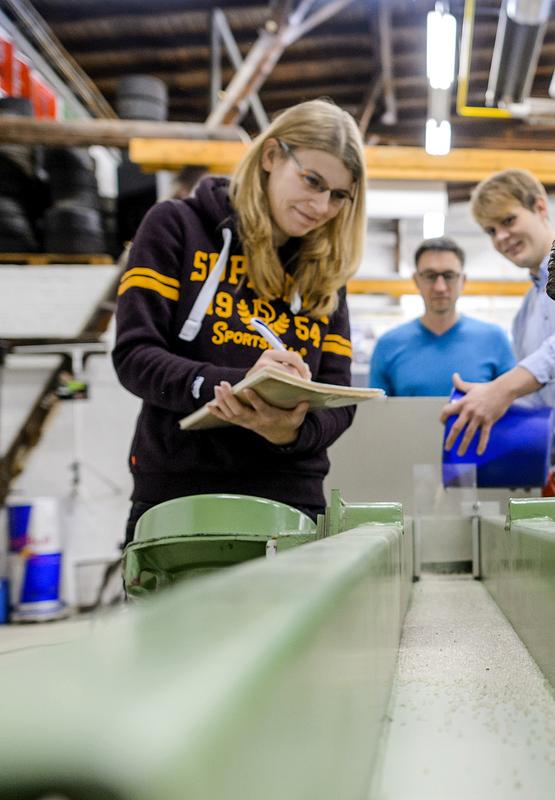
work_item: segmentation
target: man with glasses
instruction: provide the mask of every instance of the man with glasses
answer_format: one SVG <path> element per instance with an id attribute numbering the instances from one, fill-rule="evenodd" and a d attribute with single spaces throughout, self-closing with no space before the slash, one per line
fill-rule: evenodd
<path id="1" fill-rule="evenodd" d="M 421 317 L 391 330 L 378 339 L 371 360 L 369 385 L 384 389 L 388 396 L 445 396 L 451 393 L 453 372 L 459 372 L 467 381 L 480 382 L 491 381 L 514 366 L 514 357 L 507 336 L 499 326 L 477 320 L 457 312 L 456 305 L 465 283 L 463 251 L 451 238 L 443 237 L 423 241 L 414 254 L 415 270 L 413 277 L 424 302 L 425 312 Z"/>

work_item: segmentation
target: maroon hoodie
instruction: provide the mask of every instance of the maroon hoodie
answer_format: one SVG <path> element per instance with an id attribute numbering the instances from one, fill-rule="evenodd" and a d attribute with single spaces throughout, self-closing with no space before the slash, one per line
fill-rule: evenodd
<path id="1" fill-rule="evenodd" d="M 245 277 L 246 267 L 228 195 L 229 180 L 223 178 L 205 178 L 190 199 L 162 201 L 150 210 L 137 232 L 120 286 L 117 313 L 117 338 L 112 360 L 122 385 L 143 400 L 131 448 L 130 466 L 134 479 L 133 500 L 154 503 L 191 494 L 229 492 L 260 496 L 317 512 L 324 508 L 323 480 L 329 468 L 326 450 L 352 422 L 355 406 L 308 412 L 295 443 L 284 447 L 273 445 L 258 435 L 237 425 L 204 431 L 180 431 L 178 420 L 214 398 L 214 387 L 224 379 L 234 385 L 242 378 L 268 346 L 264 339 L 247 327 L 252 316 L 260 317 L 276 331 L 287 346 L 298 351 L 309 365 L 314 381 L 349 385 L 351 354 L 348 313 L 343 289 L 337 312 L 317 320 L 291 310 L 288 296 L 272 301 L 259 299 Z M 226 265 L 215 294 L 192 341 L 184 339 L 183 330 L 194 303 L 226 240 L 228 248 Z M 294 273 L 299 241 L 291 238 L 279 252 L 286 273 Z"/>

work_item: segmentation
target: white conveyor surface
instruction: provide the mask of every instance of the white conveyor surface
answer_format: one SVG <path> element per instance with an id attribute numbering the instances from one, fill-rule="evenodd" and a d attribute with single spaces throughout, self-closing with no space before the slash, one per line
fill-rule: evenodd
<path id="1" fill-rule="evenodd" d="M 398 670 L 383 739 L 382 768 L 371 796 L 374 800 L 551 800 L 555 795 L 555 702 L 554 693 L 517 635 L 482 584 L 467 576 L 424 575 L 422 580 L 414 585 L 412 604 L 406 618 L 399 655 Z"/>

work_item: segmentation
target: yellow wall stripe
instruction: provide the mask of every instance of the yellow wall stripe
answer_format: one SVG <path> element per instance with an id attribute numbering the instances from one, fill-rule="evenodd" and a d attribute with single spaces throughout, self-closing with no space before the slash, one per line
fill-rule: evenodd
<path id="1" fill-rule="evenodd" d="M 122 295 L 129 289 L 133 287 L 138 287 L 152 290 L 169 299 L 177 301 L 179 297 L 179 293 L 177 289 L 171 288 L 154 279 L 139 275 L 129 278 L 121 283 L 118 290 L 118 296 Z"/>
<path id="2" fill-rule="evenodd" d="M 324 342 L 322 346 L 322 352 L 329 352 L 350 358 L 352 357 L 352 348 L 344 347 L 338 345 L 334 343 L 328 343 Z"/>
<path id="3" fill-rule="evenodd" d="M 121 279 L 122 283 L 130 277 L 137 275 L 143 275 L 152 277 L 164 284 L 178 288 L 180 287 L 180 283 L 177 279 L 169 277 L 150 268 L 142 267 L 135 267 L 125 272 Z"/>

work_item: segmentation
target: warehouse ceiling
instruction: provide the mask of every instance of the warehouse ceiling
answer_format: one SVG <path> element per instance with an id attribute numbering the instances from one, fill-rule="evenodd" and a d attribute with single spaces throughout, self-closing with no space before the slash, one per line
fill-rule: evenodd
<path id="1" fill-rule="evenodd" d="M 283 49 L 275 64 L 260 61 L 268 73 L 259 90 L 260 101 L 268 115 L 299 101 L 327 95 L 355 115 L 370 144 L 423 145 L 428 106 L 426 70 L 426 14 L 436 6 L 433 0 L 258 0 L 161 0 L 151 4 L 143 0 L 33 0 L 32 4 L 63 45 L 113 106 L 118 80 L 125 75 L 139 73 L 157 76 L 165 82 L 170 93 L 169 118 L 176 121 L 204 122 L 210 113 L 211 45 L 211 14 L 216 7 L 222 10 L 244 59 L 264 30 L 273 32 L 297 14 L 299 19 L 324 19 Z M 533 125 L 526 120 L 457 115 L 455 86 L 451 104 L 452 147 L 551 149 L 555 143 L 555 117 Z M 456 18 L 459 39 L 464 12 L 474 11 L 474 26 L 466 104 L 471 107 L 483 107 L 502 0 L 460 0 L 444 4 Z M 531 90 L 533 96 L 547 98 L 555 60 L 555 18 L 550 15 Z M 235 72 L 224 49 L 221 61 L 223 87 L 228 84 Z M 252 134 L 259 126 L 249 109 L 238 120 Z"/>

